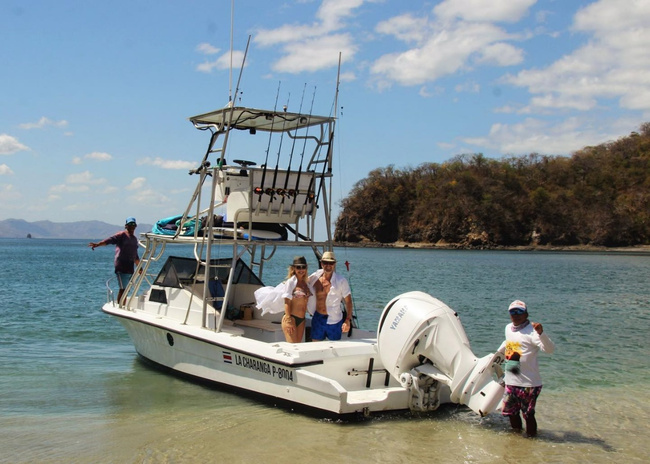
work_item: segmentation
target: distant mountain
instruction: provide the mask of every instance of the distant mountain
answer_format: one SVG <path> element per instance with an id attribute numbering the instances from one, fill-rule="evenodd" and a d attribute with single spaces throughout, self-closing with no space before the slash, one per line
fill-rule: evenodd
<path id="1" fill-rule="evenodd" d="M 123 229 L 124 225 L 114 225 L 99 221 L 84 221 L 61 223 L 57 223 L 49 221 L 42 221 L 30 222 L 20 219 L 7 219 L 0 221 L 0 238 L 25 238 L 29 236 L 33 238 L 83 239 L 102 239 L 110 236 Z M 149 224 L 139 224 L 136 233 L 149 232 L 153 226 Z"/>

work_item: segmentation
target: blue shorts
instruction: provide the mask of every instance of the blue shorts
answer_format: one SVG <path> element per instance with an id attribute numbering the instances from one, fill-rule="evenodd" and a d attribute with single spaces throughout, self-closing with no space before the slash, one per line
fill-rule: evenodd
<path id="1" fill-rule="evenodd" d="M 518 415 L 520 411 L 525 418 L 535 413 L 536 400 L 542 390 L 542 386 L 534 387 L 522 387 L 506 385 L 503 400 L 502 416 L 511 416 Z"/>
<path id="2" fill-rule="evenodd" d="M 341 340 L 342 332 L 343 319 L 337 323 L 333 324 L 327 324 L 328 316 L 315 312 L 312 317 L 311 328 L 311 336 L 312 340 L 317 341 L 323 340 L 326 338 L 330 340 Z"/>
<path id="3" fill-rule="evenodd" d="M 118 283 L 120 289 L 125 289 L 129 282 L 133 274 L 122 273 L 120 272 L 116 272 L 117 279 Z"/>

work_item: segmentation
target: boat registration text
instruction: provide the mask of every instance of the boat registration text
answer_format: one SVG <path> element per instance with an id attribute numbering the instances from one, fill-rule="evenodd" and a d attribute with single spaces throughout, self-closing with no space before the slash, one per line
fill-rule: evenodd
<path id="1" fill-rule="evenodd" d="M 287 380 L 293 382 L 294 380 L 294 374 L 293 370 L 271 364 L 265 361 L 231 352 L 223 351 L 223 361 L 227 364 L 231 364 L 266 374 L 275 378 Z"/>

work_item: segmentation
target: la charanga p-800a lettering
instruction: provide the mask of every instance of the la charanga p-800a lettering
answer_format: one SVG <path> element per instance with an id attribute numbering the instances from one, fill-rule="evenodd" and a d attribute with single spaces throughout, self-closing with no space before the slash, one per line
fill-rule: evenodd
<path id="1" fill-rule="evenodd" d="M 279 379 L 284 379 L 293 382 L 294 380 L 294 375 L 293 370 L 277 366 L 261 360 L 229 352 L 223 351 L 223 359 L 225 363 L 232 364 L 263 373 Z"/>

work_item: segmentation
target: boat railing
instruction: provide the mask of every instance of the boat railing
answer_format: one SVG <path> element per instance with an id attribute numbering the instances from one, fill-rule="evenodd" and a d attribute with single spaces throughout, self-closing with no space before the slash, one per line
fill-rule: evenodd
<path id="1" fill-rule="evenodd" d="M 144 247 L 143 255 L 135 269 L 134 275 L 130 280 L 125 290 L 123 298 L 125 308 L 132 310 L 138 294 L 143 283 L 145 283 L 150 286 L 153 284 L 153 280 L 154 274 L 150 274 L 149 271 L 151 264 L 160 260 L 164 253 L 166 246 L 166 242 L 154 239 L 155 234 L 146 233 L 141 235 L 141 239 L 144 238 L 145 243 L 139 242 L 140 246 Z M 122 300 L 117 304 L 122 305 Z"/>
<path id="2" fill-rule="evenodd" d="M 112 290 L 111 284 L 113 280 L 117 280 L 116 279 L 115 275 L 106 281 L 105 286 L 106 284 L 107 298 L 107 303 L 112 303 L 113 305 L 115 304 L 114 295 L 113 288 Z"/>

